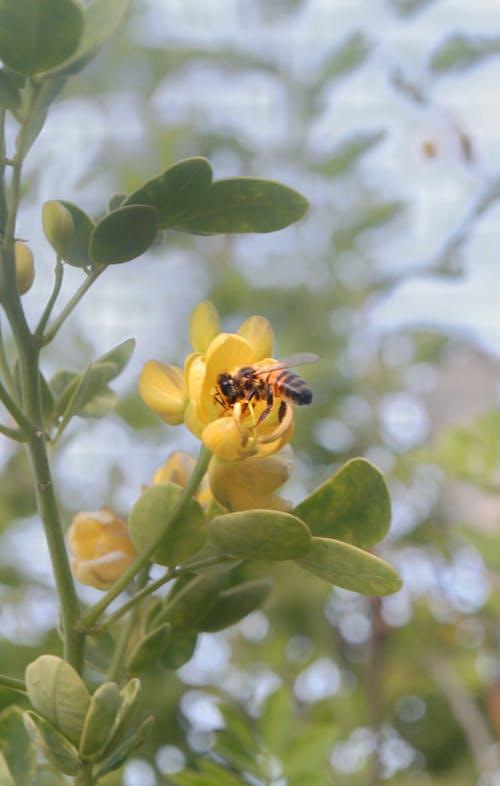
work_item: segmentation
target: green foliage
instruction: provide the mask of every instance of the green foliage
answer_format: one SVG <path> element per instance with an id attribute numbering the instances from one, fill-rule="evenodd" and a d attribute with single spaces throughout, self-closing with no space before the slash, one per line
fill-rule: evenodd
<path id="1" fill-rule="evenodd" d="M 98 687 L 91 698 L 90 703 L 81 732 L 79 751 L 80 755 L 85 758 L 91 757 L 102 749 L 108 741 L 114 721 L 120 707 L 122 698 L 115 682 L 105 682 Z"/>
<path id="2" fill-rule="evenodd" d="M 83 26 L 83 18 L 80 5 L 72 0 L 0 0 L 0 57 L 8 67 L 23 74 L 30 75 L 49 70 L 61 64 L 75 52 L 81 37 Z"/>
<path id="3" fill-rule="evenodd" d="M 68 210 L 73 220 L 73 234 L 71 239 L 64 251 L 64 260 L 69 264 L 76 267 L 85 267 L 90 266 L 91 262 L 89 251 L 90 238 L 94 228 L 94 222 L 82 209 L 70 202 L 60 200 L 61 204 Z"/>
<path id="4" fill-rule="evenodd" d="M 209 522 L 209 539 L 221 553 L 228 556 L 250 558 L 262 560 L 283 560 L 294 559 L 303 555 L 309 550 L 311 539 L 306 525 L 298 518 L 287 513 L 265 510 L 252 510 L 241 512 L 236 512 L 217 516 Z"/>
<path id="5" fill-rule="evenodd" d="M 331 539 L 314 537 L 308 555 L 296 561 L 302 568 L 331 583 L 352 591 L 373 595 L 385 595 L 393 593 L 401 589 L 402 583 L 400 578 L 395 570 L 381 559 L 352 545 Z"/>
<path id="6" fill-rule="evenodd" d="M 455 34 L 447 39 L 433 54 L 430 64 L 431 69 L 439 74 L 451 71 L 463 70 L 481 62 L 485 59 L 500 53 L 500 38 L 491 36 L 476 36 L 465 34 Z"/>
<path id="7" fill-rule="evenodd" d="M 56 768 L 69 775 L 77 775 L 80 770 L 80 762 L 77 750 L 74 745 L 50 723 L 42 717 L 33 712 L 29 711 L 24 713 L 23 719 L 26 730 L 32 740 L 35 744 L 43 753 L 49 761 L 53 763 Z"/>
<path id="8" fill-rule="evenodd" d="M 19 108 L 21 101 L 21 95 L 15 82 L 15 81 L 6 69 L 0 69 L 0 107 L 10 110 L 15 110 Z"/>
<path id="9" fill-rule="evenodd" d="M 161 565 L 172 566 L 183 562 L 203 545 L 207 534 L 205 517 L 201 506 L 195 499 L 191 499 L 181 508 L 182 488 L 173 483 L 160 483 L 146 489 L 131 510 L 129 524 L 131 539 L 138 550 L 148 549 L 152 544 L 156 544 L 152 560 Z"/>
<path id="10" fill-rule="evenodd" d="M 205 158 L 194 157 L 178 162 L 157 177 L 151 180 L 127 197 L 123 205 L 150 205 L 157 209 L 159 228 L 172 228 L 197 234 L 269 232 L 281 229 L 303 217 L 308 207 L 307 200 L 296 191 L 282 184 L 255 178 L 229 178 L 212 182 L 213 173 L 209 163 Z"/>
<path id="11" fill-rule="evenodd" d="M 128 205 L 119 208 L 108 214 L 98 222 L 91 234 L 89 244 L 89 253 L 93 262 L 99 265 L 120 264 L 131 260 L 143 254 L 153 243 L 158 229 L 156 210 L 148 205 Z"/>
<path id="12" fill-rule="evenodd" d="M 294 514 L 306 522 L 313 535 L 341 540 L 361 548 L 369 548 L 384 538 L 390 526 L 391 508 L 389 493 L 383 475 L 374 466 L 364 459 L 353 459 L 345 464 L 337 473 L 295 507 Z"/>
<path id="13" fill-rule="evenodd" d="M 36 750 L 32 744 L 25 730 L 22 717 L 22 711 L 12 704 L 0 713 L 0 782 L 6 786 L 30 786 L 37 767 L 37 761 Z"/>

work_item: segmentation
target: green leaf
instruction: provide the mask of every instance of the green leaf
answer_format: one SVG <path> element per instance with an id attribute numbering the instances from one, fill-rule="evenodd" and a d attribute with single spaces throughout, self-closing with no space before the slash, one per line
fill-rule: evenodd
<path id="1" fill-rule="evenodd" d="M 0 107 L 9 110 L 16 110 L 21 105 L 21 95 L 15 82 L 10 75 L 5 69 L 0 69 Z"/>
<path id="2" fill-rule="evenodd" d="M 116 406 L 119 400 L 119 396 L 111 388 L 106 387 L 95 396 L 78 412 L 78 416 L 82 418 L 95 419 L 102 418 L 111 412 Z"/>
<path id="3" fill-rule="evenodd" d="M 308 202 L 299 192 L 283 184 L 269 180 L 246 177 L 216 180 L 210 188 L 205 199 L 193 206 L 189 215 L 174 228 L 198 234 L 241 233 L 266 233 L 284 228 L 302 218 L 308 210 Z"/>
<path id="4" fill-rule="evenodd" d="M 9 68 L 24 74 L 36 74 L 53 68 L 70 57 L 77 48 L 83 30 L 83 18 L 80 5 L 72 0 L 0 0 L 0 58 Z"/>
<path id="5" fill-rule="evenodd" d="M 387 133 L 383 130 L 369 131 L 356 133 L 339 143 L 331 153 L 328 159 L 315 165 L 316 170 L 331 178 L 339 177 L 354 166 L 362 156 L 385 139 Z"/>
<path id="6" fill-rule="evenodd" d="M 138 642 L 132 651 L 127 661 L 127 673 L 134 674 L 138 673 L 155 661 L 158 661 L 168 645 L 171 629 L 170 623 L 165 623 L 155 628 Z"/>
<path id="7" fill-rule="evenodd" d="M 451 71 L 463 70 L 472 66 L 487 58 L 500 53 L 500 38 L 496 36 L 478 36 L 462 34 L 456 34 L 449 37 L 434 53 L 430 62 L 430 67 L 434 72 L 441 73 Z"/>
<path id="8" fill-rule="evenodd" d="M 57 70 L 58 74 L 70 75 L 78 72 L 90 62 L 97 54 L 102 46 L 113 34 L 123 19 L 130 5 L 130 0 L 91 0 L 88 4 L 82 5 L 83 19 L 83 30 L 78 47 L 69 60 L 65 61 Z"/>
<path id="9" fill-rule="evenodd" d="M 158 229 L 157 215 L 155 208 L 148 205 L 130 205 L 116 209 L 97 223 L 91 234 L 89 247 L 90 255 L 94 263 L 103 265 L 120 264 L 131 260 L 143 254 L 154 242 Z"/>
<path id="10" fill-rule="evenodd" d="M 305 558 L 296 561 L 299 566 L 330 583 L 352 591 L 370 595 L 387 595 L 398 591 L 402 585 L 401 579 L 395 570 L 381 559 L 352 545 L 337 540 L 314 537 L 312 541 L 311 549 Z"/>
<path id="11" fill-rule="evenodd" d="M 322 87 L 331 80 L 338 79 L 353 71 L 363 63 L 372 49 L 372 45 L 363 32 L 355 31 L 333 51 L 326 61 L 324 67 L 322 76 L 319 84 Z"/>
<path id="12" fill-rule="evenodd" d="M 202 758 L 198 763 L 198 770 L 189 769 L 169 776 L 171 783 L 180 786 L 216 786 L 248 786 L 248 781 L 240 778 L 225 766 Z"/>
<path id="13" fill-rule="evenodd" d="M 0 784 L 3 786 L 16 786 L 16 782 L 15 782 L 6 760 L 2 752 L 0 750 Z"/>
<path id="14" fill-rule="evenodd" d="M 145 549 L 157 538 L 159 531 L 164 528 L 168 519 L 170 520 L 161 542 L 153 554 L 152 561 L 161 565 L 169 566 L 179 564 L 200 549 L 206 538 L 206 522 L 202 506 L 194 499 L 190 499 L 183 508 L 182 515 L 172 516 L 178 505 L 183 491 L 181 487 L 172 483 L 161 483 L 148 487 L 131 510 L 129 521 L 130 538 L 139 552 Z"/>
<path id="15" fill-rule="evenodd" d="M 202 624 L 206 616 L 215 605 L 219 591 L 227 587 L 229 580 L 227 575 L 216 574 L 211 576 L 201 575 L 193 577 L 182 577 L 176 583 L 166 602 L 164 609 L 161 613 L 161 619 L 169 621 L 175 629 L 180 628 L 198 631 L 202 630 Z"/>
<path id="16" fill-rule="evenodd" d="M 32 112 L 28 118 L 26 124 L 25 139 L 26 153 L 38 136 L 44 125 L 49 110 L 53 102 L 62 89 L 65 83 L 64 79 L 54 79 L 45 79 L 41 84 L 38 91 Z"/>
<path id="17" fill-rule="evenodd" d="M 334 538 L 364 548 L 369 548 L 384 538 L 389 528 L 391 519 L 391 503 L 384 477 L 376 467 L 366 460 L 358 458 L 348 462 L 332 477 L 296 506 L 294 514 L 305 521 L 313 535 Z"/>
<path id="18" fill-rule="evenodd" d="M 272 581 L 268 579 L 255 579 L 240 584 L 222 592 L 217 596 L 214 604 L 202 620 L 200 630 L 208 632 L 215 632 L 236 624 L 250 613 L 262 605 L 269 594 L 272 586 Z"/>
<path id="19" fill-rule="evenodd" d="M 22 710 L 12 704 L 0 713 L 0 784 L 7 786 L 29 786 L 34 775 L 37 764 L 37 753 L 25 729 L 22 716 Z M 7 780 L 10 776 L 11 781 Z"/>
<path id="20" fill-rule="evenodd" d="M 282 560 L 295 559 L 307 553 L 310 547 L 311 537 L 307 526 L 297 517 L 287 513 L 268 510 L 250 510 L 217 516 L 209 522 L 209 538 L 221 553 L 233 556 L 263 560 Z"/>
<path id="21" fill-rule="evenodd" d="M 63 417 L 59 428 L 61 432 L 71 418 L 76 415 L 89 416 L 89 405 L 97 397 L 101 396 L 106 395 L 108 383 L 119 375 L 126 366 L 132 354 L 135 344 L 134 339 L 128 339 L 87 366 L 83 374 L 71 376 L 72 372 L 63 371 L 56 374 L 51 382 L 51 386 L 53 390 L 62 386 L 66 375 L 68 383 L 63 389 L 56 404 L 56 414 Z"/>
<path id="22" fill-rule="evenodd" d="M 181 629 L 177 630 L 173 629 L 166 649 L 161 656 L 161 663 L 167 669 L 172 670 L 176 670 L 189 661 L 193 654 L 197 643 L 198 633 L 194 631 Z"/>
<path id="23" fill-rule="evenodd" d="M 27 666 L 25 676 L 27 692 L 34 709 L 50 722 L 74 744 L 78 746 L 85 717 L 90 704 L 90 696 L 80 676 L 72 666 L 61 658 L 51 655 L 42 655 Z"/>
<path id="24" fill-rule="evenodd" d="M 104 747 L 109 738 L 112 727 L 122 701 L 117 684 L 113 682 L 107 682 L 100 685 L 93 694 L 89 708 L 86 715 L 81 736 L 79 751 L 82 756 L 87 758 L 95 755 Z"/>
<path id="25" fill-rule="evenodd" d="M 63 200 L 59 200 L 64 207 L 68 210 L 72 217 L 73 221 L 73 234 L 71 239 L 64 251 L 64 261 L 72 266 L 79 267 L 87 267 L 91 265 L 89 250 L 90 237 L 95 225 L 91 218 L 80 208 L 75 204 Z"/>
<path id="26" fill-rule="evenodd" d="M 158 224 L 160 228 L 172 228 L 197 234 L 269 232 L 283 228 L 303 217 L 308 207 L 308 202 L 300 193 L 289 187 L 273 181 L 254 178 L 229 178 L 212 182 L 212 170 L 208 161 L 199 157 L 192 157 L 176 163 L 159 176 L 149 181 L 126 199 L 125 205 L 139 204 L 155 206 L 158 214 Z"/>
<path id="27" fill-rule="evenodd" d="M 212 169 L 207 159 L 200 157 L 192 157 L 180 161 L 171 166 L 158 176 L 150 180 L 125 199 L 124 205 L 148 205 L 156 208 L 159 228 L 167 228 L 176 227 L 185 217 L 189 215 L 193 205 L 207 194 L 212 182 Z"/>
<path id="28" fill-rule="evenodd" d="M 96 774 L 97 778 L 119 767 L 133 751 L 140 747 L 147 738 L 154 722 L 154 715 L 147 716 L 137 730 L 122 741 L 120 744 L 110 755 L 98 769 Z"/>
<path id="29" fill-rule="evenodd" d="M 23 714 L 24 725 L 27 732 L 33 741 L 43 752 L 48 759 L 59 769 L 66 774 L 71 775 L 76 775 L 80 770 L 80 763 L 77 750 L 65 736 L 64 736 L 46 720 L 33 712 L 28 711 Z"/>
<path id="30" fill-rule="evenodd" d="M 103 749 L 98 755 L 97 760 L 102 761 L 117 747 L 127 734 L 136 712 L 141 692 L 141 681 L 137 678 L 133 676 L 120 691 L 120 698 L 121 702 L 111 727 L 108 741 Z"/>

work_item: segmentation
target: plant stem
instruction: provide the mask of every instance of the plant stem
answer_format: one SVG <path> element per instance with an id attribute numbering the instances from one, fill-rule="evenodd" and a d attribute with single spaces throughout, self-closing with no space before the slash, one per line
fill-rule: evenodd
<path id="1" fill-rule="evenodd" d="M 10 688 L 19 692 L 26 693 L 26 686 L 24 680 L 16 678 L 11 677 L 7 675 L 0 674 L 0 686 Z"/>
<path id="2" fill-rule="evenodd" d="M 86 278 L 55 320 L 47 332 L 43 335 L 39 335 L 39 342 L 40 346 L 44 346 L 50 343 L 54 338 L 64 322 L 69 316 L 88 290 L 106 268 L 105 266 L 94 267 L 91 272 L 87 274 Z M 37 335 L 38 337 L 38 328 Z"/>
<path id="3" fill-rule="evenodd" d="M 139 607 L 137 600 L 149 577 L 150 564 L 148 563 L 143 569 L 138 578 L 137 586 L 138 590 L 131 600 L 135 600 L 135 605 L 132 606 L 132 612 L 120 632 L 116 645 L 108 670 L 106 678 L 107 681 L 117 681 L 124 657 L 130 636 L 137 622 Z"/>
<path id="4" fill-rule="evenodd" d="M 2 263 L 0 267 L 0 300 L 10 324 L 19 355 L 22 418 L 19 424 L 27 433 L 27 448 L 33 473 L 38 509 L 44 528 L 61 608 L 64 648 L 64 656 L 77 670 L 81 670 L 83 658 L 83 634 L 75 629 L 75 625 L 80 609 L 66 551 L 63 530 L 53 484 L 42 421 L 39 363 L 39 351 L 28 326 L 17 288 L 14 247 L 16 223 L 21 191 L 21 175 L 24 158 L 28 148 L 28 126 L 36 101 L 40 85 L 32 83 L 29 103 L 25 118 L 18 135 L 12 173 L 10 209 L 7 218 L 4 240 L 1 250 Z M 15 418 L 19 418 L 18 408 L 4 388 L 0 388 L 0 396 Z"/>
<path id="5" fill-rule="evenodd" d="M 0 327 L 0 376 L 12 398 L 16 399 L 16 392 L 14 379 L 9 365 L 4 343 Z"/>
<path id="6" fill-rule="evenodd" d="M 98 627 L 100 631 L 108 629 L 125 614 L 138 603 L 163 586 L 170 581 L 184 574 L 194 572 L 203 567 L 208 567 L 223 563 L 229 559 L 228 557 L 217 555 L 197 562 L 193 562 L 177 568 L 168 569 L 164 575 L 155 581 L 151 583 L 135 594 L 125 603 L 105 620 L 103 624 Z"/>
<path id="7" fill-rule="evenodd" d="M 202 446 L 199 454 L 197 463 L 180 497 L 179 501 L 161 527 L 156 537 L 144 551 L 140 553 L 131 565 L 113 585 L 102 599 L 85 613 L 79 623 L 80 630 L 88 630 L 94 626 L 98 619 L 110 604 L 121 592 L 150 559 L 174 520 L 182 516 L 185 508 L 196 491 L 208 467 L 211 455 L 207 448 Z"/>
<path id="8" fill-rule="evenodd" d="M 34 336 L 36 340 L 40 339 L 47 324 L 60 291 L 62 283 L 64 270 L 61 258 L 57 255 L 53 288 L 49 298 L 39 321 L 37 328 L 35 329 Z"/>

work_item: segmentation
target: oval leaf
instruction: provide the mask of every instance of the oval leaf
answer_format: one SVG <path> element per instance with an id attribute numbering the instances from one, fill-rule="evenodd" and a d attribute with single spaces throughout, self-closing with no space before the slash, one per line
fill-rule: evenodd
<path id="1" fill-rule="evenodd" d="M 35 713 L 28 711 L 23 714 L 25 728 L 30 737 L 33 741 L 43 752 L 48 759 L 59 769 L 66 774 L 71 775 L 76 775 L 80 770 L 80 763 L 77 750 L 59 731 L 46 720 Z"/>
<path id="2" fill-rule="evenodd" d="M 345 464 L 336 474 L 317 489 L 294 509 L 293 513 L 306 522 L 313 535 L 323 537 L 334 538 L 364 548 L 369 548 L 384 538 L 389 528 L 391 519 L 391 503 L 384 477 L 377 468 L 364 459 L 353 459 Z"/>
<path id="3" fill-rule="evenodd" d="M 144 550 L 157 540 L 160 532 L 164 533 L 151 559 L 161 565 L 170 566 L 180 563 L 200 549 L 206 538 L 206 524 L 204 512 L 200 504 L 194 499 L 189 500 L 179 516 L 172 515 L 179 504 L 183 489 L 174 483 L 161 483 L 150 487 L 144 492 L 132 509 L 129 520 L 129 527 L 131 539 L 138 551 Z"/>
<path id="4" fill-rule="evenodd" d="M 15 110 L 21 105 L 21 95 L 16 84 L 10 75 L 4 69 L 0 69 L 0 107 L 10 110 Z"/>
<path id="5" fill-rule="evenodd" d="M 166 606 L 161 613 L 161 619 L 169 621 L 174 628 L 184 628 L 198 631 L 202 629 L 201 624 L 206 615 L 215 604 L 219 591 L 227 586 L 229 580 L 227 575 L 216 574 L 211 576 L 201 575 L 186 581 L 178 580 L 167 600 Z"/>
<path id="6" fill-rule="evenodd" d="M 402 585 L 400 577 L 392 567 L 379 558 L 352 545 L 331 539 L 314 537 L 312 541 L 312 546 L 306 557 L 296 561 L 299 566 L 330 583 L 352 591 L 364 594 L 381 596 L 391 594 L 398 591 Z"/>
<path id="7" fill-rule="evenodd" d="M 91 257 L 94 263 L 103 265 L 120 264 L 131 260 L 143 254 L 154 242 L 158 228 L 156 209 L 147 205 L 130 205 L 119 208 L 108 214 L 97 224 L 91 234 L 89 248 Z"/>
<path id="8" fill-rule="evenodd" d="M 121 742 L 119 746 L 112 752 L 107 760 L 99 768 L 96 774 L 97 778 L 119 767 L 133 751 L 140 747 L 147 738 L 154 722 L 154 716 L 151 715 L 146 717 L 137 730 L 132 734 Z"/>
<path id="9" fill-rule="evenodd" d="M 111 37 L 124 17 L 130 5 L 130 0 L 92 0 L 82 7 L 83 19 L 83 30 L 78 47 L 69 60 L 67 60 L 56 70 L 58 74 L 68 75 L 76 73 L 80 70 L 95 57 L 106 40 Z"/>
<path id="10" fill-rule="evenodd" d="M 106 758 L 110 753 L 121 741 L 126 735 L 130 728 L 130 724 L 133 719 L 141 693 L 141 681 L 137 678 L 133 676 L 120 691 L 120 697 L 121 703 L 115 716 L 114 721 L 111 727 L 108 741 L 103 749 L 98 755 L 97 760 L 100 761 Z"/>
<path id="11" fill-rule="evenodd" d="M 59 200 L 62 205 L 68 210 L 72 217 L 73 221 L 73 234 L 71 239 L 65 248 L 63 260 L 72 266 L 79 267 L 86 267 L 91 265 L 91 260 L 89 254 L 89 247 L 90 237 L 95 225 L 91 218 L 80 208 L 75 204 L 63 200 Z"/>
<path id="12" fill-rule="evenodd" d="M 52 655 L 42 655 L 27 666 L 25 676 L 27 692 L 30 700 L 36 711 L 49 721 L 74 744 L 78 745 L 86 714 L 90 704 L 90 696 L 80 676 L 71 665 L 59 657 Z"/>
<path id="13" fill-rule="evenodd" d="M 37 767 L 37 753 L 25 729 L 22 716 L 23 712 L 18 706 L 10 705 L 0 713 L 0 748 L 4 763 L 0 768 L 0 784 L 7 786 L 30 786 Z M 11 783 L 8 779 L 10 773 Z"/>
<path id="14" fill-rule="evenodd" d="M 80 6 L 73 0 L 0 0 L 0 57 L 5 64 L 14 70 L 24 74 L 36 74 L 52 68 L 65 61 L 77 48 L 83 28 L 83 17 Z"/>
<path id="15" fill-rule="evenodd" d="M 310 547 L 311 539 L 310 533 L 304 522 L 291 514 L 268 510 L 252 510 L 231 513 L 216 517 L 209 522 L 209 539 L 223 554 L 261 560 L 282 560 L 295 559 L 307 553 Z"/>
<path id="16" fill-rule="evenodd" d="M 268 579 L 257 579 L 245 582 L 220 593 L 213 606 L 204 617 L 202 621 L 201 630 L 207 632 L 215 632 L 234 625 L 250 613 L 262 605 L 269 594 L 272 586 L 272 581 Z"/>
<path id="17" fill-rule="evenodd" d="M 283 184 L 268 180 L 246 177 L 236 177 L 216 181 L 212 184 L 205 197 L 199 200 L 186 215 L 176 222 L 174 228 L 198 234 L 239 233 L 265 233 L 282 229 L 302 218 L 308 210 L 308 202 L 299 192 Z"/>
<path id="18" fill-rule="evenodd" d="M 161 663 L 167 670 L 176 670 L 190 660 L 195 650 L 198 636 L 197 632 L 190 630 L 178 629 L 180 630 L 172 630 L 172 634 L 167 647 L 163 653 L 161 659 Z"/>
<path id="19" fill-rule="evenodd" d="M 206 196 L 212 182 L 212 170 L 208 160 L 202 157 L 193 157 L 177 162 L 158 176 L 150 180 L 125 199 L 124 205 L 149 205 L 156 208 L 159 227 L 163 229 L 176 226 L 192 213 L 194 206 Z"/>
<path id="20" fill-rule="evenodd" d="M 127 672 L 133 674 L 138 673 L 152 663 L 158 660 L 167 646 L 172 626 L 168 623 L 164 623 L 153 630 L 140 640 L 136 646 L 132 651 L 127 661 Z"/>
<path id="21" fill-rule="evenodd" d="M 106 743 L 110 736 L 110 732 L 122 701 L 117 684 L 113 682 L 107 682 L 100 685 L 93 694 L 89 708 L 86 715 L 80 742 L 79 752 L 84 757 L 94 756 Z"/>

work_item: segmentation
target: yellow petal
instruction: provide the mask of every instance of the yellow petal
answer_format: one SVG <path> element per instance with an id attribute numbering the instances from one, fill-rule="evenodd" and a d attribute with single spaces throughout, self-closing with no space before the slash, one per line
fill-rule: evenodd
<path id="1" fill-rule="evenodd" d="M 210 343 L 220 332 L 220 320 L 218 312 L 215 306 L 210 301 L 206 300 L 199 303 L 194 310 L 191 316 L 189 330 L 191 343 L 195 351 L 201 353 L 205 353 Z"/>
<path id="2" fill-rule="evenodd" d="M 127 554 L 120 552 L 113 552 L 96 559 L 78 562 L 77 560 L 71 560 L 70 566 L 74 576 L 81 583 L 99 589 L 106 589 L 114 583 L 130 565 L 132 561 L 132 557 Z"/>
<path id="3" fill-rule="evenodd" d="M 196 462 L 193 456 L 183 451 L 175 451 L 170 455 L 165 463 L 156 472 L 153 478 L 153 483 L 171 482 L 183 487 L 186 485 L 188 479 L 192 473 Z"/>
<path id="4" fill-rule="evenodd" d="M 167 365 L 151 360 L 146 363 L 141 373 L 139 381 L 139 391 L 143 400 L 154 412 L 171 425 L 176 425 L 182 423 L 187 400 L 183 371 L 176 366 Z"/>
<path id="5" fill-rule="evenodd" d="M 230 461 L 240 459 L 255 452 L 255 445 L 249 443 L 248 439 L 238 427 L 234 418 L 230 417 L 226 417 L 217 419 L 208 424 L 203 430 L 201 434 L 201 439 L 206 446 L 212 453 L 220 458 Z"/>
<path id="6" fill-rule="evenodd" d="M 208 471 L 210 487 L 218 503 L 230 511 L 256 509 L 290 510 L 292 504 L 274 493 L 290 476 L 293 463 L 293 455 L 290 447 L 286 446 L 283 450 L 272 456 L 263 458 L 257 457 L 252 457 L 239 461 L 224 461 L 214 456 L 211 460 Z"/>
<path id="7" fill-rule="evenodd" d="M 249 342 L 253 349 L 253 356 L 252 363 L 271 356 L 273 351 L 273 332 L 269 321 L 264 317 L 255 315 L 248 318 L 241 325 L 237 332 L 238 335 L 243 337 Z"/>

